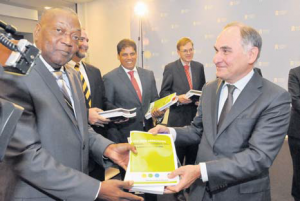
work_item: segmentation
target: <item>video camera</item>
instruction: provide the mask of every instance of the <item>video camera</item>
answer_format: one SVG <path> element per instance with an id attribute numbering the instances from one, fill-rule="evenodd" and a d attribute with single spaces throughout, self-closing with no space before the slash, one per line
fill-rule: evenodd
<path id="1" fill-rule="evenodd" d="M 19 41 L 12 40 L 11 35 L 17 32 L 16 28 L 1 21 L 0 22 L 0 27 L 6 32 L 5 34 L 1 33 L 0 36 L 0 80 L 5 73 L 12 73 L 18 75 L 28 75 L 30 71 L 34 65 L 36 59 L 40 54 L 40 50 L 23 38 Z M 17 123 L 23 112 L 23 108 L 13 103 L 6 100 L 0 98 L 0 163 L 3 159 L 8 145 L 12 137 L 16 127 Z M 5 90 L 5 89 L 0 86 L 0 90 Z"/>
<path id="2" fill-rule="evenodd" d="M 36 59 L 40 53 L 39 49 L 26 40 L 22 39 L 18 41 L 12 40 L 11 36 L 17 32 L 17 30 L 14 26 L 8 25 L 4 22 L 0 20 L 0 26 L 7 34 L 0 33 L 0 64 L 2 64 L 5 72 L 9 72 L 14 73 L 20 75 L 27 75 L 30 71 L 33 66 Z"/>

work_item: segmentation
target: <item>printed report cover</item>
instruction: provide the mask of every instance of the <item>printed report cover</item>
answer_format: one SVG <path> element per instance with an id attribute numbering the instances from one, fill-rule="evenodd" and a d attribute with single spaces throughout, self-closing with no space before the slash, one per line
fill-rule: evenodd
<path id="1" fill-rule="evenodd" d="M 145 113 L 145 118 L 148 119 L 152 117 L 151 114 L 151 112 L 155 109 L 159 109 L 157 110 L 163 111 L 163 110 L 168 108 L 172 105 L 176 103 L 178 100 L 176 93 L 174 93 L 162 98 L 157 100 L 151 103 L 150 102 L 150 106 L 146 114 Z"/>
<path id="2" fill-rule="evenodd" d="M 130 136 L 130 141 L 136 148 L 139 154 L 130 153 L 130 160 L 126 175 L 127 176 L 126 180 L 134 180 L 134 186 L 165 186 L 176 185 L 179 181 L 179 177 L 172 179 L 168 179 L 168 174 L 178 168 L 177 163 L 177 157 L 173 140 L 171 135 L 165 134 L 154 135 L 150 133 L 137 131 L 131 131 Z"/>

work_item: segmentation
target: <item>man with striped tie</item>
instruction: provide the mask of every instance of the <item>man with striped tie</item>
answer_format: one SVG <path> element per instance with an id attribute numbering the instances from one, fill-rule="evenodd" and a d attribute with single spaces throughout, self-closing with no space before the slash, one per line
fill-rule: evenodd
<path id="1" fill-rule="evenodd" d="M 80 77 L 82 82 L 83 91 L 86 101 L 86 105 L 88 109 L 89 119 L 88 119 L 94 130 L 98 133 L 106 137 L 106 128 L 105 124 L 109 124 L 110 120 L 103 117 L 98 114 L 104 110 L 114 109 L 115 107 L 107 101 L 105 94 L 105 89 L 101 73 L 99 69 L 87 63 L 82 61 L 87 56 L 87 52 L 89 48 L 89 38 L 85 29 L 82 29 L 81 36 L 79 40 L 78 49 L 76 53 L 68 64 L 69 67 L 72 67 L 80 73 Z M 105 177 L 104 175 L 105 171 L 103 167 L 99 165 L 92 160 L 90 160 L 90 175 L 93 177 L 103 181 Z"/>

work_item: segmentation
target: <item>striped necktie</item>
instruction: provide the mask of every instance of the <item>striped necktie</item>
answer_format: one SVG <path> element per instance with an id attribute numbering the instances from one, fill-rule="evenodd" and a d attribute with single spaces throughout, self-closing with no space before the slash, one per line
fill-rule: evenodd
<path id="1" fill-rule="evenodd" d="M 88 88 L 87 84 L 81 72 L 80 71 L 79 66 L 80 68 L 80 63 L 76 63 L 75 67 L 74 67 L 76 71 L 78 71 L 80 75 L 80 80 L 81 78 L 83 92 L 87 103 L 88 103 L 89 108 L 91 108 L 91 97 L 90 92 Z"/>
<path id="2" fill-rule="evenodd" d="M 59 70 L 60 71 L 54 71 L 53 74 L 56 79 L 58 85 L 60 89 L 63 94 L 65 101 L 67 105 L 72 111 L 74 113 L 73 107 L 72 105 L 71 98 L 67 89 L 67 87 L 65 81 L 62 76 L 63 72 Z"/>
<path id="3" fill-rule="evenodd" d="M 193 88 L 192 81 L 189 70 L 189 65 L 185 65 L 184 68 L 186 75 L 189 85 L 190 89 L 192 89 Z"/>

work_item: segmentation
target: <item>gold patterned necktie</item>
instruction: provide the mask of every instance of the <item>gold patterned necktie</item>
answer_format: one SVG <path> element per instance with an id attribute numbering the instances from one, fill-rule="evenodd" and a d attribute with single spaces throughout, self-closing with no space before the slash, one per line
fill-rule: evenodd
<path id="1" fill-rule="evenodd" d="M 79 66 L 80 68 L 80 64 L 78 63 L 76 63 L 75 67 L 74 67 L 76 71 L 78 71 L 80 75 L 80 77 L 82 84 L 82 88 L 86 101 L 88 104 L 89 108 L 91 108 L 91 97 L 90 92 L 88 88 L 87 83 L 84 78 L 81 72 L 80 71 Z"/>

